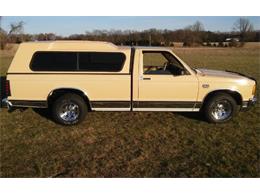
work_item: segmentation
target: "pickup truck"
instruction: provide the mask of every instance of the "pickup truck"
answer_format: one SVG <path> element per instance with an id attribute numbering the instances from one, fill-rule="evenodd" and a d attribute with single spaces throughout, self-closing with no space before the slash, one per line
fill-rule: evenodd
<path id="1" fill-rule="evenodd" d="M 157 47 L 119 46 L 107 42 L 87 41 L 52 41 L 50 42 L 29 42 L 20 44 L 15 56 L 8 70 L 6 77 L 1 79 L 1 91 L 3 104 L 7 106 L 10 111 L 16 108 L 50 108 L 54 121 L 64 125 L 72 125 L 81 122 L 85 117 L 88 111 L 159 111 L 182 112 L 202 112 L 209 122 L 219 123 L 230 120 L 239 110 L 246 109 L 256 102 L 256 80 L 236 72 L 201 69 L 191 68 L 168 48 Z"/>

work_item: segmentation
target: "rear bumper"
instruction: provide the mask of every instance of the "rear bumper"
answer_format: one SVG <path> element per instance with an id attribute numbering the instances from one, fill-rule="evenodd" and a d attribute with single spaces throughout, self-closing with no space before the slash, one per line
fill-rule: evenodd
<path id="1" fill-rule="evenodd" d="M 1 103 L 1 107 L 7 108 L 9 112 L 10 111 L 13 110 L 13 106 L 11 102 L 6 98 L 5 98 L 3 99 L 2 99 Z"/>
<path id="2" fill-rule="evenodd" d="M 247 111 L 248 110 L 255 105 L 257 101 L 257 97 L 255 96 L 252 98 L 248 100 L 250 101 L 243 101 L 241 109 L 243 111 Z"/>

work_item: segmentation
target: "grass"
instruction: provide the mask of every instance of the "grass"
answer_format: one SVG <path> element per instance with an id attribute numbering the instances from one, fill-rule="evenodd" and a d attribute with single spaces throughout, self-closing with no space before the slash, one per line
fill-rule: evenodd
<path id="1" fill-rule="evenodd" d="M 35 110 L 29 109 L 23 112 L 15 111 L 11 114 L 4 110 L 0 111 L 0 144 L 1 150 L 0 157 L 0 177 L 7 177 L 260 177 L 260 141 L 259 103 L 253 109 L 247 112 L 242 112 L 230 122 L 223 124 L 209 124 L 196 114 L 186 113 L 154 112 L 97 112 L 89 113 L 86 120 L 81 125 L 70 127 L 64 127 L 56 124 L 48 119 L 48 114 Z M 204 67 L 218 69 L 229 69 L 253 76 L 260 82 L 260 58 L 259 49 L 249 48 L 220 48 L 177 48 L 173 51 L 189 64 L 195 67 Z M 2 52 L 0 64 L 1 74 L 4 74 L 12 58 Z"/>

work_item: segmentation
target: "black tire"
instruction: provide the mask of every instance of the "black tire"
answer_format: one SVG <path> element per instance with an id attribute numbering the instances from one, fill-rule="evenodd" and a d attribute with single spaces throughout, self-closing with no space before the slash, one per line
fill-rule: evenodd
<path id="1" fill-rule="evenodd" d="M 203 107 L 203 111 L 204 115 L 208 122 L 215 123 L 222 123 L 228 121 L 234 116 L 236 115 L 239 109 L 239 107 L 237 104 L 237 103 L 233 97 L 226 93 L 217 93 L 205 102 L 205 104 Z"/>
<path id="2" fill-rule="evenodd" d="M 82 97 L 76 94 L 71 93 L 67 93 L 56 99 L 52 105 L 52 115 L 54 120 L 58 123 L 64 125 L 74 125 L 79 123 L 83 121 L 88 111 L 86 103 Z"/>

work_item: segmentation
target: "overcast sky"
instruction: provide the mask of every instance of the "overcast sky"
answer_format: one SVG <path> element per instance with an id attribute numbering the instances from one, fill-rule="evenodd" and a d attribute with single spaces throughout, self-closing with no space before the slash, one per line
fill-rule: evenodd
<path id="1" fill-rule="evenodd" d="M 8 16 L 10 17 L 3 17 L 1 27 L 8 31 L 10 23 L 21 21 L 25 21 L 24 32 L 27 33 L 54 33 L 58 35 L 62 35 L 79 34 L 83 33 L 97 29 L 101 30 L 102 29 L 109 30 L 113 29 L 118 30 L 143 30 L 152 28 L 173 30 L 180 29 L 192 24 L 197 21 L 201 21 L 203 23 L 206 30 L 215 31 L 231 31 L 234 23 L 240 16 L 227 16 L 207 17 L 203 16 L 201 17 L 197 17 L 187 16 L 189 17 L 178 16 L 164 17 L 136 16 L 122 17 L 124 16 L 106 17 L 87 16 L 81 17 L 74 17 L 70 16 L 62 17 L 45 17 L 47 16 L 39 17 L 14 17 Z M 260 30 L 260 17 L 247 17 L 251 22 L 256 30 Z"/>

